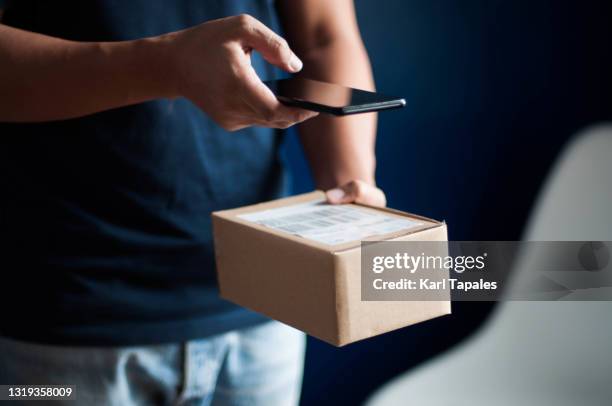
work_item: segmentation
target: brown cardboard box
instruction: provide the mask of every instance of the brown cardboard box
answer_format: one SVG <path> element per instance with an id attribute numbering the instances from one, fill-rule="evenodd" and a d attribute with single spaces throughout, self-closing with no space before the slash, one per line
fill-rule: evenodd
<path id="1" fill-rule="evenodd" d="M 269 220 L 266 226 L 244 217 L 265 215 L 271 209 L 287 208 L 292 209 L 298 205 L 310 205 L 325 198 L 323 192 L 317 191 L 311 193 L 235 209 L 216 212 L 212 215 L 218 278 L 222 297 L 235 303 L 285 323 L 331 344 L 339 346 L 450 313 L 450 301 L 361 301 L 361 274 L 360 239 L 399 241 L 447 241 L 447 231 L 444 223 L 390 209 L 348 205 L 366 215 L 383 214 L 404 220 L 419 221 L 419 225 L 408 230 L 397 230 L 363 238 L 355 233 L 352 241 L 345 241 L 335 235 L 310 238 L 293 234 L 290 226 L 284 231 L 274 227 L 283 221 Z"/>

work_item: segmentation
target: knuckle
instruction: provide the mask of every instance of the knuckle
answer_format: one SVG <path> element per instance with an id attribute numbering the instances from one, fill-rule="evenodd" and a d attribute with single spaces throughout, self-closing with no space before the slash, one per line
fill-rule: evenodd
<path id="1" fill-rule="evenodd" d="M 236 20 L 239 26 L 243 27 L 250 26 L 252 23 L 254 19 L 251 15 L 244 13 L 237 16 L 236 15 Z"/>
<path id="2" fill-rule="evenodd" d="M 240 31 L 247 31 L 251 30 L 254 24 L 254 22 L 255 18 L 247 14 L 241 14 L 237 16 L 236 17 L 236 22 L 237 26 Z"/>
<path id="3" fill-rule="evenodd" d="M 271 39 L 271 46 L 274 51 L 283 57 L 288 57 L 289 55 L 289 45 L 287 41 L 283 38 L 275 38 Z"/>
<path id="4" fill-rule="evenodd" d="M 354 180 L 349 183 L 349 186 L 355 195 L 359 196 L 363 195 L 365 191 L 365 187 L 366 187 L 364 182 L 359 180 Z"/>
<path id="5" fill-rule="evenodd" d="M 283 51 L 289 49 L 289 45 L 286 39 L 282 38 L 278 38 L 275 40 L 276 44 L 276 48 Z"/>

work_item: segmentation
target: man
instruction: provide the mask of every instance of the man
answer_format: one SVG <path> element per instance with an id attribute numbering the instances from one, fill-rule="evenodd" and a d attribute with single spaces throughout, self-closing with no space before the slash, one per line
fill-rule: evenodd
<path id="1" fill-rule="evenodd" d="M 210 212 L 281 197 L 287 193 L 285 171 L 278 157 L 280 138 L 273 130 L 299 123 L 299 135 L 318 187 L 326 190 L 330 203 L 360 202 L 384 206 L 386 197 L 374 184 L 375 114 L 336 119 L 281 105 L 259 78 L 272 75 L 271 64 L 292 73 L 360 88 L 374 88 L 370 67 L 358 30 L 353 4 L 348 0 L 224 1 L 187 0 L 162 2 L 95 0 L 84 2 L 31 0 L 7 1 L 0 29 L 0 152 L 2 260 L 0 298 L 4 316 L 0 328 L 0 384 L 75 384 L 79 404 L 295 404 L 298 399 L 305 338 L 301 333 L 217 298 L 210 220 Z M 278 16 L 287 40 L 270 30 Z"/>

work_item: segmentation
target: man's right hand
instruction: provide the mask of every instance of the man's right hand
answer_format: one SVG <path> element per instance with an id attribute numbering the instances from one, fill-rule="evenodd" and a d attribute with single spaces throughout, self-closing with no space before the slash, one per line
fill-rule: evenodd
<path id="1" fill-rule="evenodd" d="M 260 80 L 251 64 L 251 54 L 253 50 L 258 51 L 266 61 L 294 74 L 302 69 L 302 62 L 292 51 L 285 40 L 253 17 L 246 15 L 240 15 L 207 22 L 189 29 L 164 35 L 162 42 L 169 47 L 168 60 L 171 66 L 168 72 L 177 79 L 174 83 L 176 95 L 187 97 L 211 117 L 215 122 L 226 130 L 233 131 L 254 125 L 278 128 L 286 128 L 316 115 L 317 113 L 285 106 L 278 101 L 270 89 Z"/>
<path id="2" fill-rule="evenodd" d="M 283 39 L 253 17 L 241 15 L 207 22 L 188 29 L 153 37 L 124 41 L 102 42 L 82 42 L 60 39 L 0 24 L 0 64 L 2 71 L 0 82 L 0 121 L 15 122 L 36 122 L 68 119 L 166 97 L 187 97 L 223 128 L 232 131 L 253 125 L 284 128 L 314 116 L 316 113 L 280 104 L 269 88 L 263 84 L 251 65 L 251 54 L 255 49 L 269 62 L 289 72 L 298 72 L 303 65 Z"/>

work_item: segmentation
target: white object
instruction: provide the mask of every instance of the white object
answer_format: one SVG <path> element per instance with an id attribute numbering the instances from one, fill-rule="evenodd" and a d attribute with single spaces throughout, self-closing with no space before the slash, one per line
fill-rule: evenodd
<path id="1" fill-rule="evenodd" d="M 476 336 L 419 368 L 396 378 L 375 393 L 366 404 L 372 406 L 418 405 L 423 406 L 537 405 L 574 406 L 612 405 L 612 302 L 571 302 L 511 302 L 501 303 L 488 322 Z M 553 241 L 557 240 L 612 241 L 612 126 L 599 126 L 588 129 L 567 146 L 542 192 L 525 234 L 525 240 Z M 536 253 L 530 252 L 521 259 L 526 264 L 541 260 Z M 520 261 L 515 272 L 515 283 L 530 275 L 521 275 L 522 267 Z"/>
<path id="2" fill-rule="evenodd" d="M 399 217 L 353 205 L 329 205 L 322 199 L 314 201 L 276 208 L 240 215 L 238 217 L 276 230 L 288 233 L 329 245 L 333 245 L 362 240 L 369 237 L 391 233 L 402 230 L 408 230 L 424 224 L 417 221 Z"/>

